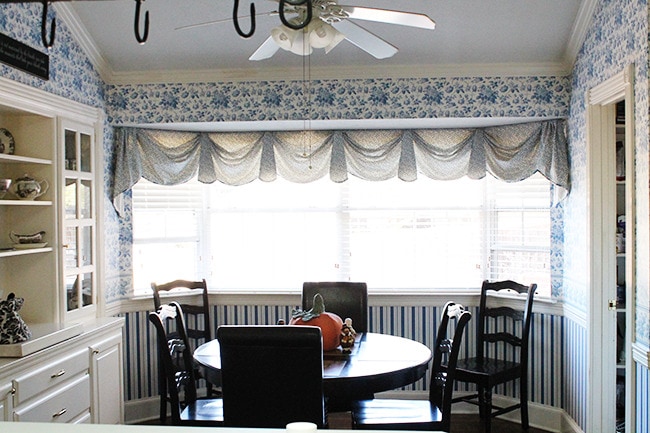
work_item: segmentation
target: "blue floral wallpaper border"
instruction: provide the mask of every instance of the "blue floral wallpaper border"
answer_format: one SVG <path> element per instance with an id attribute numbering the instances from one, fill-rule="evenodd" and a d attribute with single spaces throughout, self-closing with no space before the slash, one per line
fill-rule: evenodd
<path id="1" fill-rule="evenodd" d="M 148 123 L 299 120 L 310 118 L 314 120 L 345 119 L 411 119 L 457 117 L 567 117 L 570 87 L 568 77 L 473 77 L 467 78 L 369 79 L 315 80 L 311 82 L 308 97 L 304 94 L 302 81 L 273 81 L 230 83 L 207 83 L 112 85 L 107 86 L 108 119 L 111 124 Z"/>

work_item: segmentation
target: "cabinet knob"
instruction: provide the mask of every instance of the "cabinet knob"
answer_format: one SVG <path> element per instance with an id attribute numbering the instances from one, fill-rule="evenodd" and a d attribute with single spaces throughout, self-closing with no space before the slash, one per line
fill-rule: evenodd
<path id="1" fill-rule="evenodd" d="M 57 412 L 52 415 L 52 418 L 57 418 L 61 416 L 67 412 L 67 408 L 62 408 L 61 410 Z"/>
<path id="2" fill-rule="evenodd" d="M 52 379 L 63 376 L 66 372 L 64 369 L 62 369 L 56 373 L 52 374 L 51 377 Z"/>

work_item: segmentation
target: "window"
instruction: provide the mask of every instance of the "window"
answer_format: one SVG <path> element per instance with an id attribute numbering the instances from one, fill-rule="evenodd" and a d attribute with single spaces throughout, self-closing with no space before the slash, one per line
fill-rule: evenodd
<path id="1" fill-rule="evenodd" d="M 506 183 L 487 177 L 482 180 L 436 181 L 423 177 L 412 183 L 396 180 L 370 182 L 352 178 L 340 185 L 327 179 L 305 184 L 292 183 L 279 179 L 271 183 L 255 182 L 244 186 L 204 185 L 195 181 L 179 186 L 161 186 L 141 181 L 133 188 L 134 281 L 137 293 L 145 293 L 152 281 L 166 281 L 178 278 L 206 278 L 211 288 L 223 290 L 300 290 L 304 281 L 346 280 L 367 282 L 370 290 L 421 290 L 477 288 L 484 279 L 512 279 L 524 282 L 536 282 L 542 294 L 550 295 L 550 183 L 539 174 L 522 182 Z"/>

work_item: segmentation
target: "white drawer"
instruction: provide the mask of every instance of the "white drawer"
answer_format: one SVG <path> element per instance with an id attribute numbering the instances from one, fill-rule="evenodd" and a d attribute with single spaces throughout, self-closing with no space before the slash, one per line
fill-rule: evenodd
<path id="1" fill-rule="evenodd" d="M 14 386 L 16 391 L 14 397 L 14 406 L 18 406 L 32 397 L 42 393 L 52 387 L 60 384 L 68 380 L 81 373 L 87 373 L 89 366 L 89 353 L 87 349 L 81 349 L 67 356 L 53 359 L 52 362 L 43 363 L 43 366 L 18 377 L 14 380 Z"/>
<path id="2" fill-rule="evenodd" d="M 31 422 L 47 422 L 66 423 L 78 418 L 82 414 L 90 411 L 90 383 L 88 374 L 73 380 L 49 394 L 45 394 L 33 403 L 20 407 L 14 408 L 14 421 Z"/>

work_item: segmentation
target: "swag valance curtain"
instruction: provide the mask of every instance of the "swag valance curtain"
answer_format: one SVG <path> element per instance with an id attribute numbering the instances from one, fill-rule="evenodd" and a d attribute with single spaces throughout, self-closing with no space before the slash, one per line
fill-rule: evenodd
<path id="1" fill-rule="evenodd" d="M 242 185 L 254 180 L 273 181 L 279 176 L 293 182 L 310 182 L 329 175 L 333 182 L 343 182 L 351 175 L 371 181 L 385 180 L 396 176 L 405 181 L 414 181 L 419 174 L 438 180 L 453 180 L 465 176 L 478 180 L 488 173 L 507 182 L 521 181 L 539 171 L 559 188 L 560 197 L 569 191 L 569 177 L 565 120 L 546 121 L 473 129 L 383 130 L 261 132 L 184 132 L 124 127 L 116 128 L 115 163 L 112 195 L 114 200 L 143 177 L 156 184 L 171 185 L 183 183 L 197 175 L 200 182 L 211 183 L 217 181 L 231 185 Z"/>

